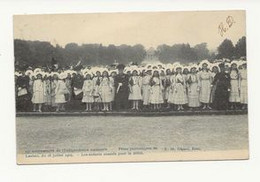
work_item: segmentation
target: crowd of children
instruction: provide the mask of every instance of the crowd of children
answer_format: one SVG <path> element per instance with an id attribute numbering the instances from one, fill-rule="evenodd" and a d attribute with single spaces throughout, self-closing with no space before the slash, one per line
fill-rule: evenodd
<path id="1" fill-rule="evenodd" d="M 130 110 L 152 111 L 155 110 L 181 110 L 194 109 L 209 110 L 213 108 L 218 110 L 237 109 L 247 109 L 247 62 L 244 60 L 231 60 L 224 59 L 211 62 L 204 60 L 197 64 L 181 65 L 180 63 L 164 64 L 128 65 L 126 66 L 119 64 L 116 69 L 111 67 L 89 67 L 78 69 L 61 69 L 51 70 L 44 68 L 40 68 L 21 70 L 15 71 L 16 95 L 16 105 L 17 110 L 22 112 L 29 111 L 47 112 L 54 111 L 95 111 Z"/>

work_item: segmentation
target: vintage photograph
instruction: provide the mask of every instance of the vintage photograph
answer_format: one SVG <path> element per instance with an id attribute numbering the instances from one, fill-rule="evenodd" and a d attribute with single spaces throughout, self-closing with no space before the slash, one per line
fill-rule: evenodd
<path id="1" fill-rule="evenodd" d="M 242 10 L 229 10 L 225 11 L 191 11 L 169 12 L 131 12 L 109 13 L 18 15 L 13 15 L 14 47 L 14 66 L 15 84 L 17 163 L 23 164 L 116 162 L 180 161 L 213 160 L 236 160 L 249 158 L 248 133 L 248 104 L 246 26 L 246 12 Z"/>

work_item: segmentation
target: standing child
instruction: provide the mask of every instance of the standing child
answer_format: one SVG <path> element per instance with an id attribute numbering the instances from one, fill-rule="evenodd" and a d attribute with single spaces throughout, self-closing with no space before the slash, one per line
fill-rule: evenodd
<path id="1" fill-rule="evenodd" d="M 239 84 L 240 92 L 240 96 L 242 107 L 242 109 L 247 109 L 248 98 L 247 91 L 248 87 L 247 89 L 247 65 L 245 61 L 243 61 L 242 65 L 242 69 L 239 71 L 240 79 L 240 83 L 239 81 L 240 85 Z"/>
<path id="2" fill-rule="evenodd" d="M 141 92 L 142 84 L 142 80 L 140 76 L 139 77 L 137 69 L 135 69 L 132 71 L 132 75 L 129 80 L 129 88 L 130 92 L 129 96 L 129 100 L 132 101 L 132 110 L 139 110 L 139 102 L 142 98 Z"/>
<path id="3" fill-rule="evenodd" d="M 52 100 L 51 89 L 51 77 L 49 73 L 46 73 L 44 79 L 44 91 L 45 103 L 45 107 L 47 108 L 44 108 L 48 111 L 51 111 Z"/>
<path id="4" fill-rule="evenodd" d="M 211 75 L 213 81 L 215 77 L 220 71 L 220 69 L 218 65 L 219 64 L 214 63 L 216 64 L 212 64 L 211 67 Z M 216 85 L 212 85 L 210 97 L 210 103 L 213 103 L 215 98 Z"/>
<path id="5" fill-rule="evenodd" d="M 172 77 L 171 69 L 167 69 L 166 71 L 166 75 L 165 90 L 165 103 L 167 104 L 167 108 L 170 108 L 170 103 L 168 103 L 170 89 L 171 83 L 171 75 Z"/>
<path id="6" fill-rule="evenodd" d="M 52 72 L 51 88 L 51 103 L 53 104 L 51 104 L 54 109 L 57 110 L 54 108 L 57 108 L 57 105 L 55 101 L 55 92 L 58 82 L 58 73 L 56 72 Z"/>
<path id="7" fill-rule="evenodd" d="M 148 107 L 150 103 L 150 93 L 151 85 L 150 87 L 151 73 L 151 69 L 150 71 L 149 69 L 145 71 L 144 74 L 143 78 L 142 79 L 142 93 L 143 107 L 144 109 L 148 109 Z"/>
<path id="8" fill-rule="evenodd" d="M 97 72 L 95 72 L 95 77 L 93 78 L 94 88 L 93 94 L 94 98 L 94 106 L 97 111 L 99 111 L 101 108 L 101 97 L 99 93 L 99 89 L 101 80 L 102 76 L 101 78 L 101 74 L 100 70 L 95 70 L 95 69 L 93 70 Z"/>
<path id="9" fill-rule="evenodd" d="M 154 70 L 153 72 L 153 76 L 152 76 L 150 84 L 151 84 L 151 90 L 150 97 L 150 101 L 153 106 L 153 110 L 160 109 L 160 104 L 164 103 L 163 102 L 162 89 L 163 89 L 161 81 L 159 77 L 159 72 L 158 70 Z"/>
<path id="10" fill-rule="evenodd" d="M 196 65 L 192 65 L 190 69 L 190 75 L 189 73 L 187 81 L 188 89 L 188 105 L 191 109 L 196 108 L 200 106 L 199 97 L 199 93 L 200 89 L 199 84 L 200 86 L 199 81 L 197 73 L 197 67 Z"/>
<path id="11" fill-rule="evenodd" d="M 164 70 L 160 70 L 160 79 L 162 84 L 162 88 L 163 88 L 162 90 L 163 102 L 164 100 L 163 104 L 166 104 L 167 100 L 166 99 L 166 78 L 165 71 Z"/>
<path id="12" fill-rule="evenodd" d="M 187 83 L 188 78 L 189 73 L 189 69 L 186 65 L 183 69 L 183 75 L 185 83 Z M 186 85 L 185 89 L 184 87 L 185 93 L 186 98 L 184 99 L 186 99 L 185 104 L 188 104 L 188 91 L 187 84 Z"/>
<path id="13" fill-rule="evenodd" d="M 113 70 L 112 72 L 111 70 L 110 79 L 112 88 L 112 92 L 111 97 L 112 102 L 110 102 L 109 106 L 109 110 L 112 110 L 113 108 L 114 103 L 115 99 L 115 78 L 117 74 L 117 71 L 116 73 L 117 70 Z"/>
<path id="14" fill-rule="evenodd" d="M 92 105 L 94 101 L 93 94 L 94 88 L 94 84 L 92 78 L 91 80 L 91 75 L 90 73 L 86 73 L 84 76 L 85 79 L 83 85 L 82 89 L 83 93 L 82 103 L 86 103 L 86 111 L 91 111 L 92 109 Z"/>
<path id="15" fill-rule="evenodd" d="M 102 111 L 108 111 L 111 109 L 109 108 L 111 101 L 112 103 L 112 93 L 113 89 L 112 85 L 111 78 L 109 78 L 108 71 L 106 70 L 104 70 L 102 74 L 102 78 L 100 84 L 99 90 L 101 98 L 102 104 L 103 102 L 103 107 Z"/>
<path id="16" fill-rule="evenodd" d="M 240 90 L 239 85 L 239 75 L 237 67 L 237 63 L 233 61 L 232 63 L 231 61 L 231 66 L 230 77 L 231 81 L 230 82 L 231 86 L 230 90 L 229 101 L 231 104 L 231 109 L 237 109 L 237 103 L 241 102 L 240 101 L 239 88 Z"/>
<path id="17" fill-rule="evenodd" d="M 33 108 L 34 113 L 36 110 L 37 105 L 38 107 L 38 111 L 41 112 L 42 112 L 42 105 L 44 102 L 44 85 L 42 79 L 42 74 L 43 73 L 39 72 L 34 75 L 36 75 L 36 79 L 34 80 L 33 87 L 33 94 L 32 98 Z"/>
<path id="18" fill-rule="evenodd" d="M 65 80 L 67 77 L 68 76 L 64 73 L 60 73 L 58 83 L 57 81 L 57 85 L 55 91 L 55 102 L 57 105 L 57 107 L 56 112 L 63 111 L 65 111 L 65 104 L 66 102 L 65 95 L 69 93 L 69 92 L 66 86 Z"/>
<path id="19" fill-rule="evenodd" d="M 201 70 L 198 75 L 199 75 L 200 83 L 200 101 L 203 105 L 203 108 L 201 109 L 213 109 L 209 106 L 210 102 L 211 92 L 211 88 L 212 78 L 211 73 L 208 68 L 209 62 L 207 61 L 202 61 L 200 65 L 201 69 Z"/>
<path id="20" fill-rule="evenodd" d="M 180 65 L 181 66 L 177 66 L 175 71 L 176 73 L 174 81 L 174 87 L 173 102 L 176 106 L 177 104 L 177 110 L 184 110 L 183 106 L 186 102 L 187 101 L 186 96 L 186 90 L 185 92 L 186 84 L 185 79 L 182 73 L 182 66 Z"/>

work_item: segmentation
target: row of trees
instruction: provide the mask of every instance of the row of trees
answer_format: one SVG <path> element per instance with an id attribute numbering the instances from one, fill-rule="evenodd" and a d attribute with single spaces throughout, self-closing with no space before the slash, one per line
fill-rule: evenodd
<path id="1" fill-rule="evenodd" d="M 110 65 L 116 60 L 121 63 L 127 64 L 131 62 L 141 63 L 145 59 L 146 51 L 143 45 L 139 44 L 132 46 L 123 44 L 119 46 L 112 45 L 104 46 L 101 44 L 87 44 L 79 45 L 75 43 L 69 43 L 64 48 L 58 45 L 54 46 L 48 42 L 36 41 L 30 41 L 15 39 L 14 44 L 15 60 L 16 66 L 22 67 L 33 66 L 50 66 L 55 59 L 62 67 L 66 66 L 75 65 L 80 59 L 83 65 Z M 184 63 L 195 62 L 205 59 L 211 60 L 217 58 L 230 58 L 228 59 L 238 58 L 242 56 L 246 56 L 246 37 L 242 37 L 234 46 L 231 40 L 225 39 L 218 48 L 216 53 L 214 52 L 210 52 L 207 47 L 207 43 L 202 43 L 192 47 L 188 44 L 177 44 L 170 46 L 165 44 L 157 46 L 155 53 L 159 60 L 165 63 L 176 61 L 179 61 Z"/>

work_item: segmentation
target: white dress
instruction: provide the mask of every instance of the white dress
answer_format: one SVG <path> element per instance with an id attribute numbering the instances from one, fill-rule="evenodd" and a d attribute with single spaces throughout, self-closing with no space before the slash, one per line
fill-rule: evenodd
<path id="1" fill-rule="evenodd" d="M 143 105 L 149 105 L 150 103 L 150 92 L 151 88 L 150 83 L 151 76 L 147 75 L 143 77 L 142 82 L 142 95 Z"/>
<path id="2" fill-rule="evenodd" d="M 65 82 L 62 80 L 58 80 L 56 89 L 55 90 L 55 103 L 59 104 L 60 103 L 66 103 L 65 94 L 69 93 L 68 89 Z"/>
<path id="3" fill-rule="evenodd" d="M 173 78 L 175 78 L 174 83 L 173 101 L 173 104 L 179 105 L 179 104 L 183 105 L 183 104 L 187 103 L 187 97 L 185 89 L 186 87 L 185 79 L 183 75 L 179 74 L 178 74 Z"/>
<path id="4" fill-rule="evenodd" d="M 44 84 L 42 80 L 40 79 L 36 79 L 33 83 L 33 90 L 32 103 L 37 104 L 41 104 L 45 102 L 44 91 Z"/>
<path id="5" fill-rule="evenodd" d="M 246 69 L 242 69 L 242 71 L 241 69 L 239 73 L 240 75 L 240 102 L 243 104 L 247 104 L 248 102 L 248 96 L 247 89 L 248 91 L 247 82 L 247 71 Z"/>
<path id="6" fill-rule="evenodd" d="M 231 82 L 230 80 L 231 87 L 230 91 L 229 102 L 240 102 L 239 87 L 239 74 L 234 70 L 232 70 L 230 74 Z"/>
<path id="7" fill-rule="evenodd" d="M 92 103 L 94 102 L 93 93 L 94 88 L 94 84 L 92 80 L 85 80 L 83 84 L 82 91 L 83 91 L 83 95 L 82 102 L 87 103 Z"/>
<path id="8" fill-rule="evenodd" d="M 211 86 L 212 78 L 211 72 L 207 71 L 203 71 L 205 70 L 202 71 L 198 73 L 200 81 L 200 102 L 205 103 L 210 103 L 211 90 Z"/>
<path id="9" fill-rule="evenodd" d="M 199 95 L 200 91 L 199 93 L 199 80 L 197 74 L 190 74 L 188 77 L 188 83 L 189 81 L 188 88 L 188 106 L 191 107 L 198 107 L 200 106 Z"/>
<path id="10" fill-rule="evenodd" d="M 153 77 L 152 79 L 153 85 L 151 86 L 150 95 L 150 103 L 153 104 L 160 104 L 164 102 L 163 100 L 162 91 L 163 87 L 162 86 L 161 80 L 157 77 Z"/>
<path id="11" fill-rule="evenodd" d="M 131 84 L 130 87 L 129 100 L 142 100 L 141 90 L 142 86 L 142 78 L 139 76 L 133 76 L 131 77 L 130 78 L 130 82 L 132 82 L 132 86 Z"/>
<path id="12" fill-rule="evenodd" d="M 113 92 L 112 84 L 110 78 L 104 77 L 103 79 L 102 77 L 99 88 L 101 97 L 101 101 L 104 103 L 108 103 L 112 101 L 112 90 Z"/>

